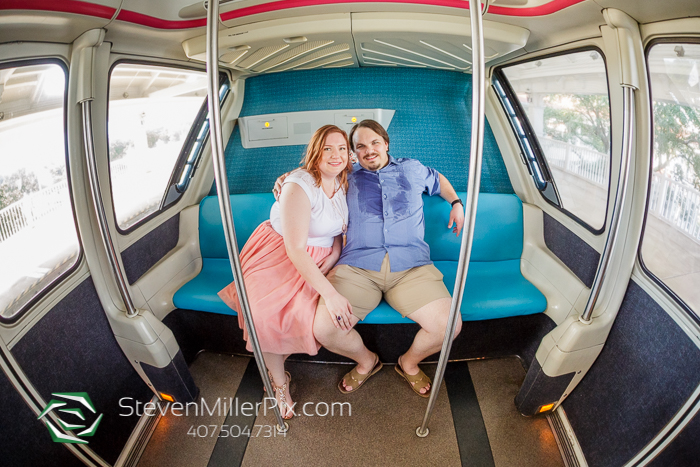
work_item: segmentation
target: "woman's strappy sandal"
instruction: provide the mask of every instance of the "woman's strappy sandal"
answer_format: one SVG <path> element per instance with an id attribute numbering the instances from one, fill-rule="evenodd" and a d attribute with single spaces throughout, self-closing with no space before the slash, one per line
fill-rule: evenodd
<path id="1" fill-rule="evenodd" d="M 279 391 L 279 406 L 282 417 L 285 421 L 291 419 L 295 415 L 292 406 L 289 405 L 286 400 L 286 393 L 290 385 L 291 381 L 291 374 L 287 371 L 285 371 L 286 378 L 286 382 L 280 386 L 276 386 L 273 379 L 271 374 L 268 369 L 268 375 L 269 375 L 273 391 L 276 396 Z"/>

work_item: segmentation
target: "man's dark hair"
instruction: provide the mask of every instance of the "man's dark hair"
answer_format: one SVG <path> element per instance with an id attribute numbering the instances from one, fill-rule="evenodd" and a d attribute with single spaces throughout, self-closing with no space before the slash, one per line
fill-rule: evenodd
<path id="1" fill-rule="evenodd" d="M 366 119 L 354 125 L 350 131 L 349 135 L 349 141 L 351 145 L 353 151 L 355 150 L 353 138 L 355 133 L 357 129 L 362 128 L 367 128 L 373 131 L 383 138 L 387 145 L 389 144 L 389 137 L 385 129 L 379 123 L 374 120 Z"/>

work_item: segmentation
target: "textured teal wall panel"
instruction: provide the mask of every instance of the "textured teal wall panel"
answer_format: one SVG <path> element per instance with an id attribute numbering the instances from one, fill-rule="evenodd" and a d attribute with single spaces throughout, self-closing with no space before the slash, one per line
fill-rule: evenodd
<path id="1" fill-rule="evenodd" d="M 401 68 L 354 68 L 344 69 L 296 71 L 263 75 L 246 79 L 241 117 L 272 113 L 355 108 L 381 108 L 397 110 L 388 130 L 390 140 L 390 153 L 395 157 L 415 158 L 439 171 L 449 179 L 458 191 L 466 191 L 471 125 L 471 75 L 447 71 Z M 305 151 L 305 146 L 288 146 L 268 148 L 243 149 L 238 126 L 229 141 L 226 151 L 226 161 L 231 193 L 269 192 L 278 175 L 297 167 Z M 480 191 L 490 193 L 514 193 L 503 160 L 487 121 L 485 132 L 484 156 Z"/>

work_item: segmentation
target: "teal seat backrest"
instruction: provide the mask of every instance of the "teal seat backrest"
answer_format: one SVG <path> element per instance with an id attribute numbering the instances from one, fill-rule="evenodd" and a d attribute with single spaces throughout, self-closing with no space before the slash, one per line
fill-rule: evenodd
<path id="1" fill-rule="evenodd" d="M 481 193 L 479 199 L 471 261 L 498 261 L 520 259 L 523 247 L 523 227 L 522 204 L 516 195 Z M 432 197 L 424 196 L 425 234 L 425 241 L 430 245 L 432 261 L 456 261 L 459 257 L 461 237 L 457 237 L 447 227 L 450 209 L 448 204 L 438 196 Z M 274 202 L 272 193 L 257 193 L 255 194 L 238 194 L 230 196 L 239 251 L 258 225 L 269 218 L 270 209 Z M 199 233 L 202 258 L 228 258 L 217 196 L 210 196 L 203 199 L 200 205 Z M 467 195 L 462 192 L 457 194 L 464 200 Z"/>
<path id="2" fill-rule="evenodd" d="M 502 194 L 480 193 L 479 197 L 471 257 L 470 262 L 514 260 L 521 258 L 523 246 L 523 226 L 522 203 L 516 195 Z M 450 208 L 440 196 L 429 197 L 424 195 L 425 240 L 430 247 L 432 261 L 458 261 L 462 235 L 456 237 L 448 227 Z M 458 196 L 464 201 L 467 193 L 459 192 Z"/>
<path id="3" fill-rule="evenodd" d="M 237 242 L 239 251 L 243 248 L 244 244 L 259 224 L 269 219 L 270 210 L 275 201 L 272 193 L 257 193 L 253 194 L 238 194 L 230 196 Z M 199 235 L 202 258 L 228 258 L 227 250 L 218 200 L 218 196 L 207 196 L 200 202 L 199 225 Z"/>

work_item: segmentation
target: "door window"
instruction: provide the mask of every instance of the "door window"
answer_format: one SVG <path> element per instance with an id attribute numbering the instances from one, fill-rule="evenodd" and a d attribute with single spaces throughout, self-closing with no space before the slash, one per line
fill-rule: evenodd
<path id="1" fill-rule="evenodd" d="M 595 231 L 602 231 L 605 221 L 609 187 L 610 155 L 610 112 L 606 70 L 603 56 L 596 50 L 587 50 L 538 59 L 502 68 L 509 93 L 514 97 L 520 112 L 515 127 L 527 127 L 518 133 L 520 139 L 527 137 L 524 152 L 535 166 L 531 170 L 539 189 L 544 192 L 546 178 L 544 174 L 549 174 L 556 189 L 558 206 Z M 530 153 L 539 152 L 542 156 L 543 162 Z M 551 195 L 544 194 L 551 201 Z"/>
<path id="2" fill-rule="evenodd" d="M 67 74 L 63 64 L 56 62 L 25 62 L 0 68 L 0 263 L 0 321 L 13 321 L 77 263 L 80 249 L 71 201 L 66 152 L 65 109 Z"/>
<path id="3" fill-rule="evenodd" d="M 110 78 L 108 135 L 111 179 L 113 202 L 118 228 L 123 231 L 128 231 L 144 220 L 166 208 L 179 198 L 177 186 L 186 186 L 180 173 L 173 173 L 184 169 L 178 162 L 183 151 L 189 153 L 205 120 L 197 117 L 203 110 L 207 93 L 207 80 L 205 72 L 178 68 L 130 63 L 120 63 L 113 67 Z M 199 124 L 198 128 L 192 129 L 195 122 Z M 187 137 L 194 131 L 195 138 Z"/>
<path id="4" fill-rule="evenodd" d="M 653 120 L 653 147 L 651 180 L 641 255 L 645 268 L 680 300 L 696 313 L 700 312 L 700 209 L 700 44 L 663 42 L 653 45 L 648 52 L 648 67 L 651 89 Z"/>

